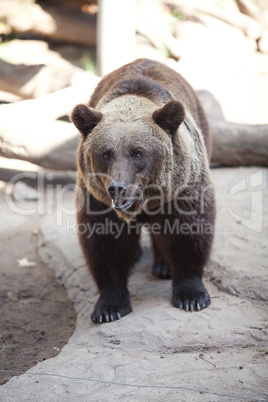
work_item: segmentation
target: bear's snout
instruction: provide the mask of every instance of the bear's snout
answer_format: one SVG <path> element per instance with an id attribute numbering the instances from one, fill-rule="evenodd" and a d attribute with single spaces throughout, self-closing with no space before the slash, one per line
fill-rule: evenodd
<path id="1" fill-rule="evenodd" d="M 126 187 L 124 183 L 120 182 L 113 182 L 109 185 L 108 189 L 108 193 L 109 191 L 111 197 L 113 200 L 117 200 L 123 198 L 126 192 Z"/>
<path id="2" fill-rule="evenodd" d="M 119 210 L 125 209 L 129 208 L 132 204 L 134 199 L 133 196 L 127 197 L 125 197 L 126 191 L 127 189 L 125 184 L 121 182 L 113 182 L 109 185 L 108 190 L 109 194 L 112 199 L 112 204 L 114 209 Z"/>

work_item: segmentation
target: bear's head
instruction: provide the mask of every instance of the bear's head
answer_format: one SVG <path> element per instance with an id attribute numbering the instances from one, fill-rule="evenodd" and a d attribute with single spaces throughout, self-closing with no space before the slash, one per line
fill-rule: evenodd
<path id="1" fill-rule="evenodd" d="M 178 186 L 178 174 L 183 185 L 189 165 L 187 155 L 185 155 L 178 130 L 185 117 L 185 110 L 179 101 L 172 100 L 159 107 L 144 97 L 133 95 L 124 95 L 113 100 L 97 110 L 82 104 L 76 106 L 71 114 L 71 120 L 82 134 L 78 154 L 78 168 L 86 187 L 95 198 L 114 209 L 120 217 L 127 221 L 142 211 L 151 211 L 171 199 L 175 180 Z"/>

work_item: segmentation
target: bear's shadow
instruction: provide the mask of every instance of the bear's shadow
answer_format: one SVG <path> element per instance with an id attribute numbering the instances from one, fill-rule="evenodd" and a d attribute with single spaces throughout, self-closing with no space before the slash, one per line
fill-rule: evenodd
<path id="1" fill-rule="evenodd" d="M 172 283 L 171 279 L 163 279 L 155 277 L 152 273 L 153 255 L 151 247 L 150 242 L 146 237 L 143 237 L 141 242 L 142 250 L 142 254 L 139 260 L 133 267 L 129 280 L 129 287 L 131 302 L 134 308 L 142 303 L 146 307 L 146 304 L 151 304 L 153 300 L 158 304 L 164 302 L 165 304 L 171 300 Z"/>

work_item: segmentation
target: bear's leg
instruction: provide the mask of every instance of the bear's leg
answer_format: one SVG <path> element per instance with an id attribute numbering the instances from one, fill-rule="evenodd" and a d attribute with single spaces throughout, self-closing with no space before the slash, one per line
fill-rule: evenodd
<path id="1" fill-rule="evenodd" d="M 139 236 L 136 234 L 131 234 L 127 233 L 126 224 L 120 221 L 120 229 L 121 233 L 118 237 L 111 233 L 101 234 L 92 231 L 90 235 L 80 234 L 80 242 L 88 265 L 98 287 L 100 294 L 99 298 L 94 307 L 91 317 L 93 322 L 97 323 L 108 322 L 116 320 L 132 311 L 129 294 L 127 287 L 127 282 L 131 267 L 135 262 L 137 258 L 139 246 Z"/>
<path id="2" fill-rule="evenodd" d="M 152 268 L 152 274 L 162 279 L 171 279 L 172 275 L 172 271 L 171 266 L 170 264 L 166 262 L 161 253 L 157 244 L 157 242 L 154 238 L 154 235 L 151 235 L 153 252 L 154 254 L 154 260 Z"/>
<path id="3" fill-rule="evenodd" d="M 213 234 L 204 235 L 194 234 L 183 235 L 179 234 L 157 236 L 157 243 L 165 259 L 170 262 L 172 269 L 173 286 L 172 295 L 172 302 L 173 306 L 187 311 L 200 310 L 204 308 L 210 304 L 210 297 L 202 281 L 203 268 L 208 258 L 213 236 Z"/>
<path id="4" fill-rule="evenodd" d="M 208 234 L 204 235 L 200 234 L 188 234 L 186 235 L 179 235 L 177 241 L 175 237 L 173 240 L 173 245 L 171 245 L 171 254 L 173 261 L 173 281 L 172 302 L 173 306 L 187 311 L 200 310 L 204 308 L 210 304 L 210 297 L 202 281 L 203 270 L 208 258 L 213 238 L 213 234 Z"/>

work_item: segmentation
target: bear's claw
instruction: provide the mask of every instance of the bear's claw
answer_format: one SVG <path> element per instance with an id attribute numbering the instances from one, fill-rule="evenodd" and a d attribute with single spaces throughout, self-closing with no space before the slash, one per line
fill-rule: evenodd
<path id="1" fill-rule="evenodd" d="M 116 311 L 108 313 L 102 313 L 95 310 L 92 314 L 91 317 L 92 321 L 95 323 L 103 323 L 112 322 L 121 318 L 121 316 L 120 312 Z M 128 313 L 126 312 L 122 315 L 126 315 Z M 129 312 L 132 310 L 128 311 Z"/>
<path id="2" fill-rule="evenodd" d="M 179 299 L 175 301 L 173 300 L 172 302 L 173 306 L 178 308 L 182 310 L 183 308 L 186 312 L 190 311 L 191 312 L 195 311 L 199 311 L 203 309 L 209 305 L 210 303 L 210 299 L 206 298 L 206 302 L 202 301 L 199 302 L 195 300 L 189 300 L 187 299 L 183 301 L 180 299 Z"/>

